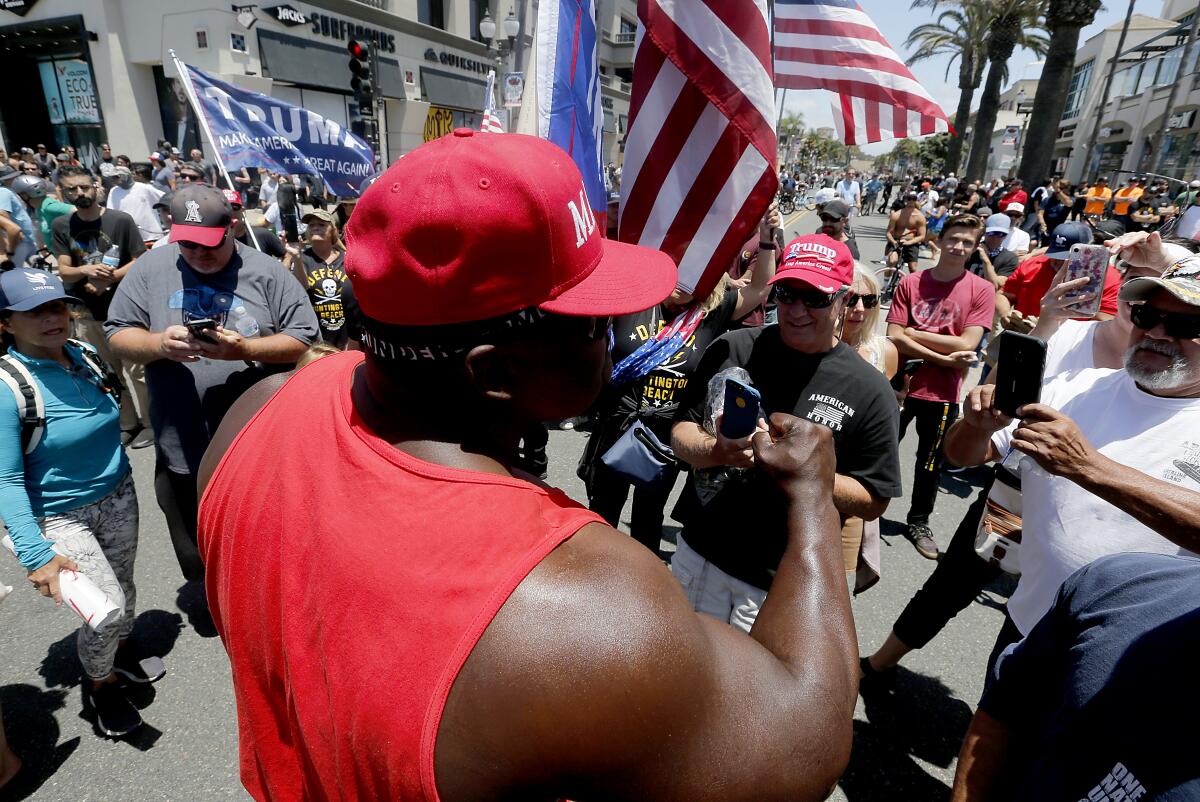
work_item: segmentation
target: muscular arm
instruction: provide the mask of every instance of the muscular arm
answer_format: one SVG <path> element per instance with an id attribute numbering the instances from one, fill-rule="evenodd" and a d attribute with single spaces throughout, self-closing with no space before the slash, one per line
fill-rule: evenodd
<path id="1" fill-rule="evenodd" d="M 948 354 L 958 351 L 968 351 L 977 348 L 982 338 L 984 328 L 977 326 L 966 327 L 962 334 L 957 336 L 939 334 L 910 328 L 905 331 L 906 335 L 911 339 L 932 350 L 944 354 Z"/>
<path id="2" fill-rule="evenodd" d="M 671 445 L 677 459 L 694 468 L 707 468 L 731 464 L 730 456 L 720 451 L 721 443 L 717 438 L 707 433 L 699 424 L 687 421 L 682 421 L 674 424 L 671 431 Z M 742 444 L 746 441 L 734 441 Z"/>
<path id="3" fill-rule="evenodd" d="M 959 754 L 952 793 L 951 802 L 988 802 L 1001 783 L 1008 754 L 1009 731 L 1002 723 L 982 710 L 977 710 L 967 732 Z"/>
<path id="4" fill-rule="evenodd" d="M 591 523 L 540 563 L 504 605 L 474 649 L 449 695 L 434 757 L 439 795 L 447 802 L 478 798 L 483 787 L 495 798 L 560 797 L 667 802 L 775 802 L 825 799 L 848 761 L 856 686 L 856 644 L 840 554 L 839 519 L 831 501 L 832 464 L 819 482 L 788 488 L 787 547 L 772 587 L 749 637 L 718 621 L 693 613 L 678 583 L 649 552 L 605 525 Z"/>
<path id="5" fill-rule="evenodd" d="M 777 254 L 775 250 L 759 249 L 750 284 L 738 290 L 738 299 L 732 316 L 734 320 L 744 317 L 764 302 L 768 291 L 768 283 L 775 274 Z"/>
<path id="6" fill-rule="evenodd" d="M 889 499 L 877 496 L 858 479 L 837 473 L 834 480 L 834 491 L 833 495 L 835 507 L 843 517 L 858 517 L 868 521 L 881 517 L 888 507 Z"/>
<path id="7" fill-rule="evenodd" d="M 151 332 L 145 329 L 133 327 L 129 327 L 118 330 L 111 335 L 108 340 L 110 348 L 123 360 L 143 364 L 162 358 L 162 332 Z"/>
<path id="8" fill-rule="evenodd" d="M 945 458 L 957 466 L 964 467 L 980 465 L 999 459 L 1000 454 L 992 442 L 991 433 L 970 425 L 961 418 L 953 424 L 946 434 L 943 449 Z"/>
<path id="9" fill-rule="evenodd" d="M 899 225 L 899 212 L 893 212 L 889 218 L 889 222 L 886 234 L 888 241 L 894 245 L 898 244 L 899 238 L 903 233 L 903 229 Z"/>

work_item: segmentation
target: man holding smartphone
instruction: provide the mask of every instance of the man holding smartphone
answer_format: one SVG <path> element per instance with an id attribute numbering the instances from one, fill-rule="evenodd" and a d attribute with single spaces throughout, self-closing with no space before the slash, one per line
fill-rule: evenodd
<path id="1" fill-rule="evenodd" d="M 856 567 L 862 522 L 877 519 L 901 490 L 897 438 L 897 412 L 893 392 L 883 375 L 836 336 L 836 324 L 843 314 L 855 266 L 846 245 L 820 233 L 796 238 L 786 249 L 773 279 L 779 324 L 729 333 L 710 344 L 680 404 L 671 437 L 676 456 L 694 469 L 672 516 L 684 525 L 671 566 L 696 610 L 749 632 L 771 587 L 786 543 L 783 508 L 770 480 L 757 471 L 729 481 L 706 503 L 698 495 L 694 470 L 721 466 L 755 468 L 749 437 L 732 440 L 704 428 L 709 383 L 719 372 L 734 367 L 744 368 L 761 397 L 764 414 L 783 412 L 831 428 L 838 462 L 833 499 L 843 522 L 843 558 L 848 576 Z"/>
<path id="2" fill-rule="evenodd" d="M 942 464 L 942 441 L 946 431 L 958 416 L 960 391 L 965 370 L 977 360 L 976 351 L 984 333 L 991 327 L 995 308 L 994 284 L 966 270 L 967 260 L 977 251 L 984 226 L 975 215 L 958 215 L 947 220 L 939 236 L 941 254 L 938 263 L 929 270 L 906 276 L 898 284 L 888 317 L 888 334 L 902 355 L 925 362 L 913 375 L 900 420 L 900 437 L 915 420 L 918 439 L 917 457 L 906 536 L 923 557 L 936 561 L 940 552 L 929 524 L 936 499 Z"/>
<path id="3" fill-rule="evenodd" d="M 137 260 L 115 294 L 105 328 L 111 348 L 125 360 L 144 364 L 150 399 L 150 416 L 157 442 L 155 492 L 165 515 L 182 572 L 189 581 L 203 578 L 204 569 L 195 546 L 197 505 L 195 476 L 202 456 L 223 415 L 242 392 L 269 373 L 294 363 L 317 335 L 317 320 L 303 290 L 278 260 L 236 242 L 233 232 L 233 210 L 219 188 L 187 183 L 172 196 L 170 245 L 151 250 Z"/>

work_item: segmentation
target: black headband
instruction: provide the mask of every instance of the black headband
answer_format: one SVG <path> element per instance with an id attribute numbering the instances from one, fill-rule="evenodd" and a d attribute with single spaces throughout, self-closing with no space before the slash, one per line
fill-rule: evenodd
<path id="1" fill-rule="evenodd" d="M 491 338 L 502 337 L 533 326 L 547 318 L 550 314 L 535 307 L 529 307 L 499 317 L 457 324 L 422 326 L 407 326 L 391 324 L 376 320 L 366 315 L 362 316 L 362 344 L 365 351 L 380 359 L 397 362 L 419 362 L 457 359 L 468 351 Z"/>

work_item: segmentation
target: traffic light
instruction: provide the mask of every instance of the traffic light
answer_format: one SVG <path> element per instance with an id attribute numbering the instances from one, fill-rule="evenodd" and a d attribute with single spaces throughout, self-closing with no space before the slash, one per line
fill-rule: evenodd
<path id="1" fill-rule="evenodd" d="M 374 110 L 376 76 L 372 72 L 373 55 L 371 51 L 372 44 L 350 39 L 347 49 L 350 56 L 349 67 L 352 77 L 350 83 L 354 98 L 363 116 L 370 116 Z"/>

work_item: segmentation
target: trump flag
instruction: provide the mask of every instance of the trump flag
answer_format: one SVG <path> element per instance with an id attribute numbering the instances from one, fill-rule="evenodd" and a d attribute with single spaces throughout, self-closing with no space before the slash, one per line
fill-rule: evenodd
<path id="1" fill-rule="evenodd" d="M 338 196 L 358 196 L 358 186 L 375 172 L 374 154 L 366 143 L 339 124 L 306 109 L 236 86 L 188 65 L 183 65 L 192 86 L 194 99 L 207 123 L 215 147 L 227 170 L 255 167 L 286 174 L 319 176 Z"/>

